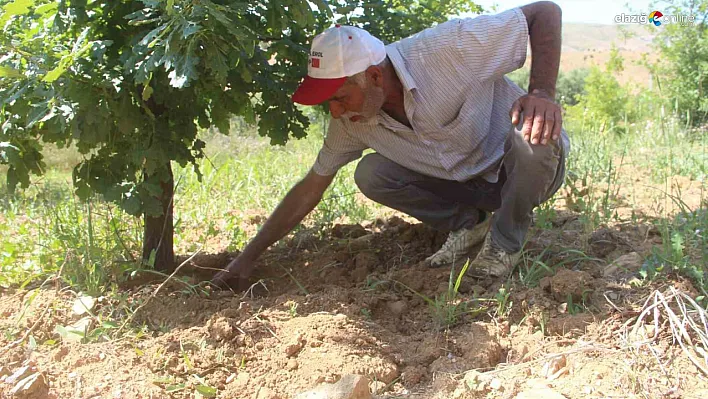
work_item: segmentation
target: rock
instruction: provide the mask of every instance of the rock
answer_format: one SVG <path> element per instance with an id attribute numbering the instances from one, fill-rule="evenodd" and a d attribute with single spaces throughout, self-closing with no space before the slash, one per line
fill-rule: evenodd
<path id="1" fill-rule="evenodd" d="M 591 284 L 593 280 L 592 276 L 586 272 L 582 271 L 574 271 L 566 269 L 560 269 L 551 279 L 550 286 L 551 292 L 556 300 L 560 302 L 566 302 L 570 296 L 574 302 L 580 303 L 589 290 L 591 292 Z"/>
<path id="2" fill-rule="evenodd" d="M 95 299 L 91 296 L 86 295 L 76 298 L 73 304 L 72 309 L 74 314 L 80 316 L 85 314 L 92 310 L 95 305 Z"/>
<path id="3" fill-rule="evenodd" d="M 479 372 L 474 370 L 469 370 L 471 371 L 466 372 L 462 380 L 470 391 L 476 391 L 481 379 Z"/>
<path id="4" fill-rule="evenodd" d="M 45 376 L 41 373 L 35 372 L 17 382 L 10 392 L 11 395 L 22 398 L 27 397 L 46 397 L 49 389 Z"/>
<path id="5" fill-rule="evenodd" d="M 387 305 L 388 310 L 394 315 L 399 317 L 407 312 L 408 308 L 407 302 L 400 300 L 402 301 L 389 302 Z"/>
<path id="6" fill-rule="evenodd" d="M 603 277 L 611 277 L 623 271 L 626 271 L 634 273 L 640 270 L 644 261 L 641 255 L 636 252 L 632 252 L 627 254 L 626 254 L 619 257 L 609 265 L 604 268 L 603 273 Z"/>
<path id="7" fill-rule="evenodd" d="M 607 228 L 601 228 L 592 233 L 588 240 L 592 254 L 598 257 L 603 258 L 608 255 L 617 248 L 617 240 L 611 230 Z"/>
<path id="8" fill-rule="evenodd" d="M 495 379 L 492 379 L 489 385 L 489 387 L 493 390 L 502 390 L 503 387 L 502 384 L 501 380 L 497 378 L 493 378 Z"/>
<path id="9" fill-rule="evenodd" d="M 298 362 L 294 359 L 290 359 L 287 363 L 286 368 L 290 371 L 296 370 L 299 366 Z"/>
<path id="10" fill-rule="evenodd" d="M 514 399 L 567 399 L 566 397 L 549 388 L 537 388 L 524 391 L 516 395 Z"/>
<path id="11" fill-rule="evenodd" d="M 270 389 L 266 387 L 261 387 L 258 391 L 255 396 L 255 399 L 280 399 L 280 396 L 278 395 Z"/>
<path id="12" fill-rule="evenodd" d="M 383 394 L 385 387 L 386 389 L 387 385 L 381 381 L 372 381 L 369 385 L 370 391 L 377 395 Z"/>
<path id="13" fill-rule="evenodd" d="M 302 348 L 302 344 L 300 342 L 296 342 L 290 344 L 286 346 L 285 351 L 286 356 L 288 357 L 292 357 L 298 354 Z"/>
<path id="14" fill-rule="evenodd" d="M 563 369 L 567 367 L 567 361 L 566 356 L 562 355 L 553 358 L 546 363 L 544 365 L 541 372 L 541 375 L 547 378 L 552 379 L 557 374 Z"/>
<path id="15" fill-rule="evenodd" d="M 323 384 L 312 390 L 295 395 L 294 399 L 372 399 L 367 378 L 360 375 L 345 375 L 337 382 L 333 384 Z"/>
<path id="16" fill-rule="evenodd" d="M 26 365 L 19 368 L 8 377 L 5 381 L 5 383 L 10 384 L 14 384 L 19 381 L 23 379 L 32 373 L 32 372 L 29 365 Z"/>

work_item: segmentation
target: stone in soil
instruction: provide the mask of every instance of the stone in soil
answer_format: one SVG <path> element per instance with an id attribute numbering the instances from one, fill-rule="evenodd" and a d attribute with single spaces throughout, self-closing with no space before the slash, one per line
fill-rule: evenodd
<path id="1" fill-rule="evenodd" d="M 603 273 L 603 277 L 611 277 L 625 271 L 629 272 L 634 273 L 640 270 L 644 261 L 641 255 L 636 252 L 633 252 L 620 256 L 609 265 L 604 268 Z"/>
<path id="2" fill-rule="evenodd" d="M 43 398 L 47 397 L 49 388 L 45 376 L 39 372 L 35 372 L 18 381 L 10 391 L 10 394 L 15 397 L 22 398 Z"/>
<path id="3" fill-rule="evenodd" d="M 570 296 L 574 302 L 578 303 L 582 301 L 584 296 L 592 289 L 593 278 L 589 273 L 582 271 L 574 271 L 566 269 L 561 269 L 551 278 L 550 285 L 550 290 L 556 300 L 560 302 L 566 302 Z"/>
<path id="4" fill-rule="evenodd" d="M 302 348 L 302 343 L 298 341 L 290 344 L 285 348 L 285 353 L 287 357 L 292 357 L 298 354 Z"/>
<path id="5" fill-rule="evenodd" d="M 312 390 L 295 395 L 294 399 L 372 399 L 367 378 L 362 375 L 344 375 L 340 380 L 333 384 L 323 384 Z"/>

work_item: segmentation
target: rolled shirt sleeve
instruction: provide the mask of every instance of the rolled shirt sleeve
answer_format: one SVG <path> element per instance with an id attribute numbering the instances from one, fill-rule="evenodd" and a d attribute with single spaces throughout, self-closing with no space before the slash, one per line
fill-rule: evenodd
<path id="1" fill-rule="evenodd" d="M 334 174 L 343 166 L 361 157 L 363 152 L 368 146 L 363 143 L 348 132 L 342 121 L 330 117 L 330 122 L 327 133 L 322 147 L 312 167 L 312 171 L 321 176 L 330 176 Z"/>
<path id="2" fill-rule="evenodd" d="M 520 8 L 516 8 L 494 15 L 484 15 L 472 18 L 458 20 L 458 30 L 457 47 L 465 64 L 478 79 L 482 81 L 499 79 L 506 74 L 522 67 L 526 59 L 528 40 L 528 26 L 526 18 Z"/>

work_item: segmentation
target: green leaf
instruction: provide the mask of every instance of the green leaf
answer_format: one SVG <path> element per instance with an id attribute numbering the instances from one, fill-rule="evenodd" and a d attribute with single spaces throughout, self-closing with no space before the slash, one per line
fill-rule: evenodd
<path id="1" fill-rule="evenodd" d="M 44 16 L 49 13 L 57 10 L 59 2 L 54 1 L 50 3 L 42 5 L 36 8 L 34 11 L 36 14 Z"/>
<path id="2" fill-rule="evenodd" d="M 205 397 L 215 397 L 217 393 L 217 389 L 206 385 L 201 384 L 197 384 L 195 388 L 201 394 Z"/>
<path id="3" fill-rule="evenodd" d="M 143 101 L 148 101 L 152 95 L 153 93 L 153 88 L 148 84 L 146 84 L 142 92 L 142 97 Z"/>
<path id="4" fill-rule="evenodd" d="M 28 340 L 29 348 L 33 350 L 37 348 L 37 343 L 35 337 L 32 335 L 30 335 Z"/>
<path id="5" fill-rule="evenodd" d="M 181 384 L 176 384 L 168 385 L 165 387 L 165 391 L 168 393 L 178 392 L 179 391 L 184 390 L 186 385 L 183 383 L 179 383 Z"/>
<path id="6" fill-rule="evenodd" d="M 24 76 L 18 70 L 5 66 L 0 66 L 0 77 L 15 78 L 21 78 Z"/>
<path id="7" fill-rule="evenodd" d="M 0 26 L 4 26 L 11 17 L 18 15 L 22 15 L 26 14 L 30 11 L 30 7 L 35 4 L 35 0 L 16 0 L 12 2 L 7 4 L 3 8 L 3 12 L 0 16 Z"/>

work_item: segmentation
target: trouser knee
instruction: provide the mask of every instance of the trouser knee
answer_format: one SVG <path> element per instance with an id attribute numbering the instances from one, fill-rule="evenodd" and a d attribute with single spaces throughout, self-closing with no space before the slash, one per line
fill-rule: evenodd
<path id="1" fill-rule="evenodd" d="M 380 197 L 380 192 L 388 185 L 385 176 L 385 165 L 390 162 L 384 157 L 376 153 L 371 153 L 363 157 L 358 163 L 354 173 L 354 179 L 356 184 L 364 195 L 374 200 Z"/>

